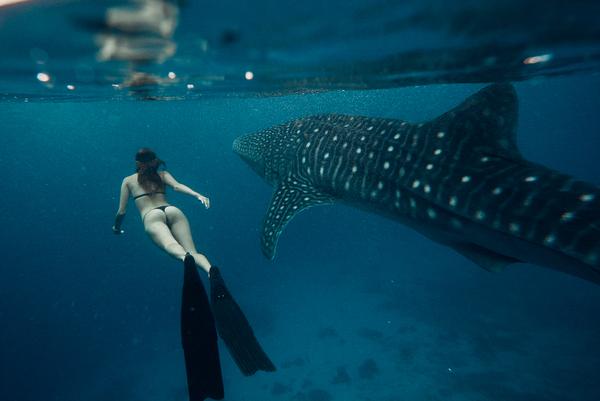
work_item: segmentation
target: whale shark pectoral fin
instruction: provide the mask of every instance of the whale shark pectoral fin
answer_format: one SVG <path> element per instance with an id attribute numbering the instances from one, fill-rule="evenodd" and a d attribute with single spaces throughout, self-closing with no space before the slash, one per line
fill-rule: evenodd
<path id="1" fill-rule="evenodd" d="M 498 272 L 502 271 L 510 264 L 521 262 L 516 259 L 494 252 L 474 244 L 466 243 L 461 243 L 459 244 L 454 244 L 450 245 L 454 250 L 470 260 L 484 269 L 491 272 Z"/>
<path id="2" fill-rule="evenodd" d="M 313 206 L 333 203 L 334 199 L 330 196 L 322 193 L 305 181 L 294 177 L 290 177 L 277 185 L 266 216 L 264 220 L 261 239 L 261 245 L 263 253 L 266 257 L 272 260 L 275 255 L 275 251 L 278 239 L 286 224 L 298 213 L 303 210 Z"/>

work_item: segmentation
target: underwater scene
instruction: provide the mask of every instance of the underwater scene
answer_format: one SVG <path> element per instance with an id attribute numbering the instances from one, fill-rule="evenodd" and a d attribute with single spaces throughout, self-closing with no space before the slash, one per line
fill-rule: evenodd
<path id="1" fill-rule="evenodd" d="M 600 2 L 428 0 L 272 1 L 128 0 L 0 0 L 0 163 L 4 167 L 0 277 L 0 401 L 176 401 L 216 399 L 231 401 L 597 401 L 600 393 Z"/>

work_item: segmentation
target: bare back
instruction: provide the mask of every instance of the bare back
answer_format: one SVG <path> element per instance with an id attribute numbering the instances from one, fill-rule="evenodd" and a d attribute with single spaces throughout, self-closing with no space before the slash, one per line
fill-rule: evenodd
<path id="1" fill-rule="evenodd" d="M 146 213 L 155 208 L 161 206 L 169 205 L 165 194 L 159 192 L 163 192 L 164 192 L 164 189 L 157 192 L 145 190 L 138 182 L 138 174 L 136 173 L 125 178 L 124 181 L 128 189 L 130 194 L 135 200 L 135 204 L 139 211 L 141 216 L 144 216 Z M 164 172 L 160 171 L 159 174 L 163 180 Z M 145 194 L 148 194 L 140 197 L 137 196 Z M 165 185 L 164 184 L 166 190 L 166 183 Z"/>

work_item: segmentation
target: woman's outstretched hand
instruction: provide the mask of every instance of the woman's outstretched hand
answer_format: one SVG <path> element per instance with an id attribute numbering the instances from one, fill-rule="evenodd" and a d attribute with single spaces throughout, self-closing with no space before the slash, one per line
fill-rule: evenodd
<path id="1" fill-rule="evenodd" d="M 210 206 L 210 202 L 209 198 L 206 197 L 202 195 L 198 195 L 197 199 L 201 202 L 202 202 L 206 209 L 208 209 Z"/>

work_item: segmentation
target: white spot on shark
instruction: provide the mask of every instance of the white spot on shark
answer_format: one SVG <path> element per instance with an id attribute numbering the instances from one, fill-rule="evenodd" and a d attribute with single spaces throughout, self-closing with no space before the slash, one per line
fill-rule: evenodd
<path id="1" fill-rule="evenodd" d="M 547 245 L 551 245 L 555 243 L 556 239 L 555 235 L 551 234 L 548 234 L 544 239 L 544 244 Z"/>
<path id="2" fill-rule="evenodd" d="M 437 149 L 434 151 L 434 155 L 439 155 L 443 152 L 442 151 L 441 149 Z"/>
<path id="3" fill-rule="evenodd" d="M 441 139 L 442 138 L 445 136 L 445 132 L 441 131 L 437 133 L 437 137 Z"/>
<path id="4" fill-rule="evenodd" d="M 481 210 L 479 210 L 475 213 L 475 217 L 477 220 L 481 220 L 485 219 L 485 212 Z"/>
<path id="5" fill-rule="evenodd" d="M 384 185 L 385 184 L 381 181 L 379 181 L 378 184 L 378 188 L 379 190 L 383 189 Z"/>
<path id="6" fill-rule="evenodd" d="M 312 131 L 315 133 L 317 133 L 319 130 L 319 128 L 316 128 Z"/>
<path id="7" fill-rule="evenodd" d="M 417 188 L 420 186 L 420 182 L 419 180 L 415 180 L 414 182 L 413 180 L 412 188 L 416 189 Z"/>
<path id="8" fill-rule="evenodd" d="M 594 200 L 595 196 L 594 194 L 583 194 L 578 198 L 583 202 L 589 202 L 593 200 Z"/>
<path id="9" fill-rule="evenodd" d="M 425 193 L 430 193 L 431 191 L 431 189 L 430 185 L 425 185 L 423 189 Z"/>
<path id="10" fill-rule="evenodd" d="M 394 137 L 395 140 L 398 140 L 400 138 L 400 134 L 395 134 Z"/>
<path id="11" fill-rule="evenodd" d="M 561 221 L 565 222 L 572 221 L 575 215 L 573 212 L 563 212 L 561 216 Z"/>
<path id="12" fill-rule="evenodd" d="M 390 164 L 387 160 L 386 162 L 384 162 L 383 166 L 384 170 L 388 170 L 390 166 Z"/>
<path id="13" fill-rule="evenodd" d="M 480 161 L 486 163 L 484 162 L 488 162 L 490 160 L 489 157 L 485 156 L 483 157 L 481 157 Z"/>
<path id="14" fill-rule="evenodd" d="M 434 164 L 429 163 L 431 164 L 427 164 L 426 167 L 427 170 L 432 170 L 434 166 L 432 165 Z"/>
<path id="15" fill-rule="evenodd" d="M 537 181 L 538 178 L 535 176 L 529 176 L 524 179 L 525 182 L 532 182 Z"/>
<path id="16" fill-rule="evenodd" d="M 458 200 L 456 196 L 451 196 L 449 199 L 449 205 L 453 207 L 455 207 L 457 204 Z"/>
<path id="17" fill-rule="evenodd" d="M 307 148 L 309 148 L 311 146 L 311 142 L 307 142 L 306 147 Z"/>
<path id="18" fill-rule="evenodd" d="M 367 131 L 371 131 L 374 127 L 373 126 L 369 126 L 367 129 Z"/>
<path id="19" fill-rule="evenodd" d="M 520 225 L 514 222 L 509 224 L 509 228 L 510 232 L 514 233 L 518 233 L 520 230 Z"/>
<path id="20" fill-rule="evenodd" d="M 361 148 L 357 148 L 356 151 L 357 154 L 359 154 L 363 151 L 362 150 Z"/>
<path id="21" fill-rule="evenodd" d="M 324 159 L 328 159 L 330 155 L 329 153 L 325 153 L 324 155 Z"/>
<path id="22" fill-rule="evenodd" d="M 388 152 L 391 152 L 395 149 L 394 148 L 393 146 L 389 146 L 387 149 Z"/>
<path id="23" fill-rule="evenodd" d="M 404 167 L 401 167 L 399 170 L 399 176 L 402 177 L 405 175 L 405 171 Z"/>
<path id="24" fill-rule="evenodd" d="M 504 190 L 500 187 L 497 187 L 493 189 L 492 193 L 495 195 L 500 195 L 503 191 Z"/>
<path id="25" fill-rule="evenodd" d="M 471 177 L 469 176 L 464 176 L 461 178 L 461 182 L 466 183 L 470 181 L 471 179 Z"/>
<path id="26" fill-rule="evenodd" d="M 428 216 L 432 219 L 435 219 L 437 215 L 435 211 L 436 210 L 434 210 L 430 208 L 427 211 Z"/>
<path id="27" fill-rule="evenodd" d="M 374 152 L 370 152 L 368 155 L 369 160 L 370 159 L 373 159 L 374 155 Z"/>
<path id="28" fill-rule="evenodd" d="M 452 218 L 450 222 L 451 222 L 452 227 L 455 229 L 461 229 L 462 227 L 462 223 L 456 218 Z"/>
<path id="29" fill-rule="evenodd" d="M 358 169 L 356 165 L 354 165 L 351 170 L 353 172 L 351 173 L 356 173 Z"/>
<path id="30" fill-rule="evenodd" d="M 303 164 L 307 163 L 306 162 L 306 157 L 303 156 L 301 161 L 302 161 Z"/>

